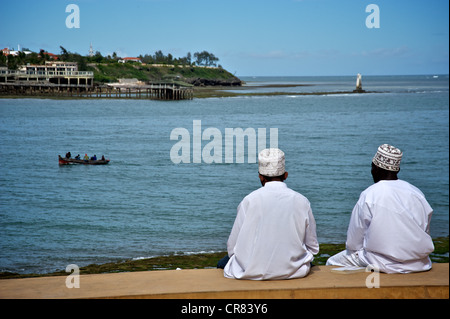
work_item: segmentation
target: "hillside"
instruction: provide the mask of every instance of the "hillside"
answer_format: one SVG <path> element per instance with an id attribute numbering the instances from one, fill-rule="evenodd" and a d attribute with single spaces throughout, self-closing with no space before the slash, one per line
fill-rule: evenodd
<path id="1" fill-rule="evenodd" d="M 156 65 L 149 64 L 131 63 L 91 63 L 87 65 L 86 70 L 94 72 L 94 81 L 98 84 L 117 82 L 119 78 L 135 78 L 141 81 L 173 81 L 171 80 L 181 81 L 196 86 L 242 86 L 242 81 L 224 69 L 219 67 L 218 68 L 191 66 L 163 65 L 162 64 Z"/>

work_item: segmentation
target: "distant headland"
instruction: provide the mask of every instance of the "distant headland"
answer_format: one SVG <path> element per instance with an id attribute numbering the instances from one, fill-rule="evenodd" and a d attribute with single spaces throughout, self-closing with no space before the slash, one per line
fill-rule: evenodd
<path id="1" fill-rule="evenodd" d="M 0 95 L 5 96 L 15 96 L 79 97 L 129 97 L 171 100 L 189 99 L 193 97 L 193 87 L 219 86 L 224 87 L 239 87 L 244 83 L 237 77 L 226 70 L 218 63 L 219 59 L 213 54 L 206 51 L 190 53 L 183 57 L 175 58 L 171 54 L 165 55 L 160 51 L 156 51 L 153 55 L 146 54 L 135 57 L 119 57 L 115 52 L 105 57 L 99 52 L 93 53 L 92 47 L 88 56 L 70 52 L 61 46 L 61 53 L 57 55 L 41 49 L 39 53 L 25 49 L 18 51 L 3 49 L 0 58 Z"/>
<path id="2" fill-rule="evenodd" d="M 168 100 L 183 100 L 195 98 L 220 97 L 227 97 L 245 95 L 310 95 L 366 93 L 373 93 L 362 90 L 361 75 L 357 76 L 356 89 L 352 91 L 338 92 L 311 92 L 295 93 L 282 91 L 270 92 L 247 92 L 243 81 L 225 69 L 218 63 L 219 59 L 213 54 L 206 51 L 196 52 L 192 55 L 189 51 L 184 57 L 174 58 L 172 54 L 165 55 L 160 50 L 152 54 L 140 55 L 136 57 L 119 57 L 115 52 L 111 55 L 104 56 L 99 52 L 93 52 L 92 45 L 88 56 L 70 52 L 61 46 L 61 52 L 57 55 L 41 49 L 39 53 L 24 49 L 16 51 L 5 48 L 0 55 L 0 97 L 7 98 L 21 98 L 25 97 L 42 98 L 70 99 L 77 98 L 126 98 Z M 286 85 L 274 85 L 278 88 L 286 87 Z M 303 86 L 309 84 L 297 84 L 293 86 Z"/>
<path id="3" fill-rule="evenodd" d="M 89 55 L 85 56 L 71 52 L 60 45 L 60 54 L 51 53 L 42 49 L 38 52 L 34 52 L 26 48 L 19 50 L 2 49 L 0 56 L 0 70 L 27 71 L 47 71 L 43 69 L 39 70 L 38 66 L 44 66 L 52 62 L 72 62 L 77 64 L 77 71 L 84 72 L 93 72 L 93 85 L 99 85 L 117 82 L 122 78 L 134 78 L 142 82 L 158 82 L 181 81 L 196 86 L 208 86 L 212 85 L 229 86 L 242 86 L 242 81 L 218 64 L 219 58 L 212 53 L 206 51 L 196 52 L 192 55 L 189 51 L 185 56 L 176 58 L 170 53 L 166 55 L 160 50 L 152 54 L 146 54 L 135 57 L 119 57 L 115 51 L 112 55 L 103 56 L 99 51 L 94 52 L 91 45 Z M 36 66 L 31 70 L 25 66 L 29 65 Z"/>

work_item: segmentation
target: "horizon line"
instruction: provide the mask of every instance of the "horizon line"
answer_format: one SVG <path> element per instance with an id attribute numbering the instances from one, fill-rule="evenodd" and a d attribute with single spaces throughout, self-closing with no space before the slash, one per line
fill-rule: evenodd
<path id="1" fill-rule="evenodd" d="M 241 77 L 340 77 L 347 76 L 351 77 L 356 76 L 355 74 L 329 75 L 237 75 L 236 73 L 236 76 Z M 406 74 L 371 74 L 365 75 L 361 73 L 362 75 L 366 77 L 373 76 L 445 76 L 449 77 L 449 73 L 428 73 Z"/>

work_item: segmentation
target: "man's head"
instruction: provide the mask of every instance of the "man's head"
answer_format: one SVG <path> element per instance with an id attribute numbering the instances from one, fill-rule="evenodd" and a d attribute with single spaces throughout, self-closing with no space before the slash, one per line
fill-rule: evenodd
<path id="1" fill-rule="evenodd" d="M 395 147 L 388 144 L 384 144 L 379 146 L 377 151 L 375 155 L 372 160 L 372 169 L 371 171 L 374 182 L 376 183 L 381 180 L 394 180 L 398 179 L 397 174 L 400 170 L 400 163 L 403 155 L 401 150 Z"/>
<path id="2" fill-rule="evenodd" d="M 277 148 L 270 148 L 262 150 L 258 155 L 259 170 L 259 177 L 262 185 L 264 186 L 266 182 L 273 181 L 283 181 L 287 178 L 288 174 L 285 170 L 285 156 L 284 152 Z"/>

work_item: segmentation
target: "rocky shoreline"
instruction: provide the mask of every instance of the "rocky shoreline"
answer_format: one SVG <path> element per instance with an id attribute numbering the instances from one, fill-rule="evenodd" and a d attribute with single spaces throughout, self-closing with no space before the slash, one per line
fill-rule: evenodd
<path id="1" fill-rule="evenodd" d="M 196 87 L 204 87 L 208 86 L 217 87 L 217 86 L 224 87 L 239 87 L 243 85 L 243 81 L 236 77 L 229 79 L 215 79 L 199 78 L 195 78 L 185 79 L 185 82 L 189 84 L 193 85 Z"/>
<path id="2" fill-rule="evenodd" d="M 112 273 L 122 272 L 145 271 L 184 269 L 193 269 L 216 268 L 217 263 L 227 252 L 222 252 L 204 253 L 184 255 L 175 255 L 161 256 L 137 260 L 133 259 L 101 264 L 93 264 L 86 266 L 80 268 L 80 274 L 89 274 Z M 435 247 L 435 251 L 429 256 L 433 263 L 449 263 L 449 236 L 434 238 L 433 240 Z M 320 244 L 320 249 L 319 254 L 315 256 L 313 264 L 318 265 L 325 265 L 327 259 L 331 256 L 345 249 L 345 244 Z M 31 277 L 58 276 L 66 276 L 69 274 L 64 270 L 46 274 L 21 274 L 9 272 L 0 272 L 0 279 L 26 278 Z"/>

